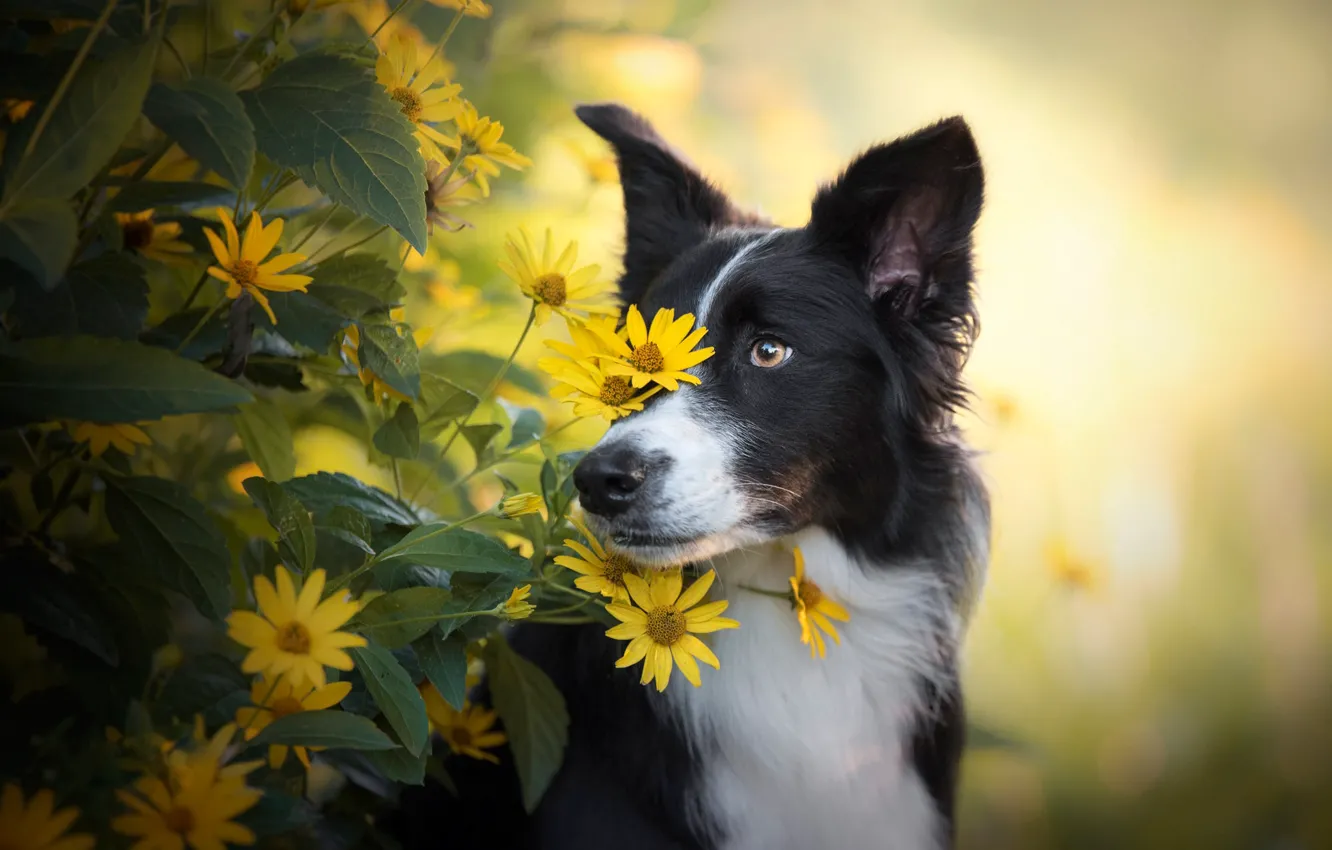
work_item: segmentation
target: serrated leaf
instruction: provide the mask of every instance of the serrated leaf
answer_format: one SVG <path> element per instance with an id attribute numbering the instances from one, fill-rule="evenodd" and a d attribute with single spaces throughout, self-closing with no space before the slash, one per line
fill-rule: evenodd
<path id="1" fill-rule="evenodd" d="M 17 198 L 39 197 L 66 199 L 87 185 L 111 158 L 139 116 L 148 88 L 156 54 L 156 41 L 129 46 L 104 59 L 89 57 L 80 68 L 63 99 L 58 103 L 41 137 L 30 155 L 22 158 L 8 174 L 2 207 L 7 208 Z"/>
<path id="2" fill-rule="evenodd" d="M 20 198 L 4 205 L 0 210 L 0 258 L 8 258 L 34 276 L 46 288 L 52 288 L 60 279 L 73 256 L 77 241 L 78 222 L 75 214 L 67 200 L 44 198 Z"/>
<path id="3" fill-rule="evenodd" d="M 343 473 L 322 472 L 287 481 L 283 487 L 315 514 L 322 517 L 338 506 L 355 509 L 373 523 L 407 526 L 417 525 L 420 519 L 411 508 L 387 493 Z"/>
<path id="4" fill-rule="evenodd" d="M 279 551 L 287 563 L 306 573 L 314 566 L 316 549 L 315 530 L 309 513 L 303 504 L 293 497 L 280 485 L 260 477 L 250 477 L 243 482 L 244 489 L 254 502 L 265 514 L 270 524 L 279 532 Z"/>
<path id="5" fill-rule="evenodd" d="M 271 330 L 291 342 L 321 353 L 327 353 L 336 338 L 350 323 L 348 319 L 324 302 L 307 293 L 296 291 L 266 293 L 278 322 L 275 327 L 269 320 L 265 312 L 256 310 L 252 313 L 256 326 Z"/>
<path id="6" fill-rule="evenodd" d="M 154 420 L 163 416 L 228 409 L 252 400 L 252 395 L 237 383 L 162 349 L 128 341 L 83 336 L 28 340 L 0 345 L 0 394 L 5 400 L 0 426 L 69 419 L 114 423 Z"/>
<path id="7" fill-rule="evenodd" d="M 466 652 L 467 640 L 456 633 L 445 638 L 434 631 L 413 641 L 413 648 L 428 679 L 447 703 L 460 711 L 466 698 L 467 657 Z"/>
<path id="8" fill-rule="evenodd" d="M 117 665 L 119 658 L 115 636 L 105 623 L 105 615 L 87 595 L 76 576 L 64 573 L 36 558 L 25 557 L 28 552 L 20 554 L 0 572 L 0 610 L 18 615 L 25 623 L 82 647 L 109 665 Z"/>
<path id="9" fill-rule="evenodd" d="M 324 301 L 344 315 L 358 319 L 373 311 L 387 312 L 391 307 L 401 303 L 406 294 L 405 288 L 397 281 L 397 272 L 381 259 L 367 254 L 352 254 L 339 256 L 319 264 L 313 273 L 317 281 L 309 287 L 310 294 Z"/>
<path id="10" fill-rule="evenodd" d="M 144 112 L 148 119 L 192 157 L 239 189 L 246 185 L 254 160 L 256 146 L 253 126 L 239 97 L 229 86 L 220 80 L 206 77 L 194 77 L 174 87 L 164 83 L 157 83 L 150 90 L 144 104 Z"/>
<path id="11" fill-rule="evenodd" d="M 179 484 L 164 479 L 149 477 L 107 477 L 106 509 L 108 520 L 118 536 L 125 558 L 155 572 L 167 587 L 188 596 L 204 615 L 220 620 L 230 611 L 230 557 L 224 538 L 203 507 Z"/>
<path id="12" fill-rule="evenodd" d="M 524 806 L 529 813 L 534 810 L 561 766 L 568 737 L 569 718 L 563 696 L 542 669 L 513 651 L 501 636 L 487 642 L 485 654 L 488 678 L 494 707 L 503 721 L 520 781 Z"/>
<path id="13" fill-rule="evenodd" d="M 422 752 L 428 740 L 428 720 L 424 703 L 412 679 L 389 651 L 373 644 L 349 649 L 356 668 L 364 679 L 368 691 L 405 748 L 414 755 Z"/>
<path id="14" fill-rule="evenodd" d="M 411 460 L 418 456 L 420 448 L 420 440 L 419 425 L 411 404 L 404 402 L 399 404 L 393 415 L 378 428 L 373 436 L 373 445 L 387 456 Z"/>
<path id="15" fill-rule="evenodd" d="M 262 399 L 240 406 L 240 412 L 232 417 L 233 424 L 245 450 L 269 481 L 280 483 L 291 478 L 295 470 L 295 459 L 292 432 L 282 411 L 277 405 Z"/>
<path id="16" fill-rule="evenodd" d="M 353 535 L 364 543 L 369 544 L 372 539 L 372 530 L 370 522 L 364 515 L 354 508 L 346 505 L 335 505 L 323 519 L 321 524 L 328 527 L 343 530 Z"/>
<path id="17" fill-rule="evenodd" d="M 414 400 L 420 393 L 420 372 L 416 344 L 410 335 L 402 336 L 392 326 L 361 323 L 360 328 L 360 343 L 358 351 L 361 366 L 371 370 L 392 388 Z"/>
<path id="18" fill-rule="evenodd" d="M 148 311 L 148 290 L 142 266 L 123 255 L 109 253 L 73 266 L 57 286 L 48 292 L 20 285 L 13 312 L 17 329 L 24 338 L 75 334 L 132 339 L 138 336 Z"/>
<path id="19" fill-rule="evenodd" d="M 282 745 L 378 751 L 395 749 L 397 745 L 369 719 L 340 710 L 299 711 L 277 719 L 264 728 L 250 743 L 250 747 L 278 744 Z"/>
<path id="20" fill-rule="evenodd" d="M 414 756 L 404 748 L 399 747 L 392 750 L 368 753 L 365 758 L 388 779 L 395 782 L 416 785 L 423 785 L 430 748 L 424 748 L 420 754 Z"/>
<path id="21" fill-rule="evenodd" d="M 396 649 L 407 645 L 431 629 L 439 620 L 444 607 L 452 598 L 450 591 L 439 587 L 410 587 L 374 597 L 357 615 L 353 627 L 378 644 L 390 649 Z"/>
<path id="22" fill-rule="evenodd" d="M 259 150 L 278 165 L 295 170 L 304 182 L 323 191 L 329 198 L 398 231 L 416 250 L 424 252 L 426 243 L 424 163 L 413 135 L 414 127 L 369 70 L 339 56 L 304 55 L 278 66 L 257 88 L 241 95 L 255 130 Z"/>
<path id="23" fill-rule="evenodd" d="M 107 204 L 109 211 L 131 212 L 164 207 L 186 207 L 190 208 L 219 205 L 227 196 L 234 197 L 234 192 L 213 184 L 190 181 L 159 181 L 142 180 L 123 186 Z"/>
<path id="24" fill-rule="evenodd" d="M 377 559 L 381 564 L 397 559 L 456 572 L 501 573 L 510 574 L 526 571 L 526 561 L 509 550 L 493 538 L 463 529 L 449 527 L 447 523 L 431 523 L 415 528 L 394 545 L 384 550 Z"/>

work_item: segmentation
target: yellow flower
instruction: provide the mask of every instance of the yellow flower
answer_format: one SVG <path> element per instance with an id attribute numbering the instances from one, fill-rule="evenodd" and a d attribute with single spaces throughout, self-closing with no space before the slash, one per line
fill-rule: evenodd
<path id="1" fill-rule="evenodd" d="M 398 35 L 376 61 L 376 78 L 388 91 L 393 100 L 399 104 L 402 112 L 415 126 L 415 133 L 422 155 L 428 160 L 445 160 L 437 144 L 447 144 L 448 138 L 430 124 L 454 119 L 459 113 L 460 105 L 456 98 L 462 87 L 445 81 L 436 88 L 435 83 L 442 80 L 445 70 L 445 62 L 437 56 L 421 67 L 416 44 L 408 35 Z"/>
<path id="2" fill-rule="evenodd" d="M 462 11 L 465 15 L 482 19 L 489 18 L 494 10 L 482 0 L 429 0 L 433 5 Z"/>
<path id="3" fill-rule="evenodd" d="M 48 789 L 39 790 L 26 803 L 22 790 L 16 783 L 6 783 L 0 793 L 0 846 L 8 850 L 91 850 L 96 842 L 92 836 L 83 834 L 65 834 L 79 815 L 79 810 L 73 806 L 55 810 L 53 792 Z"/>
<path id="4" fill-rule="evenodd" d="M 248 461 L 233 468 L 226 473 L 226 480 L 229 488 L 234 492 L 240 495 L 246 495 L 242 482 L 252 477 L 262 477 L 263 473 L 259 466 L 253 461 Z"/>
<path id="5" fill-rule="evenodd" d="M 505 247 L 507 258 L 499 261 L 499 267 L 507 276 L 518 284 L 522 292 L 536 303 L 536 323 L 543 324 L 554 311 L 568 318 L 581 319 L 580 313 L 609 314 L 617 312 L 608 284 L 596 282 L 601 267 L 593 264 L 574 270 L 577 259 L 578 242 L 569 242 L 557 256 L 552 232 L 547 228 L 542 250 L 539 257 L 527 230 L 521 227 L 517 235 L 509 234 Z"/>
<path id="6" fill-rule="evenodd" d="M 202 715 L 196 715 L 191 737 L 192 747 L 179 749 L 174 741 L 162 741 L 159 745 L 166 764 L 172 787 L 187 790 L 227 781 L 243 784 L 244 777 L 263 764 L 260 760 L 225 765 L 226 758 L 237 729 L 236 724 L 224 724 L 210 739 L 207 735 Z"/>
<path id="7" fill-rule="evenodd" d="M 678 666 L 688 681 L 697 688 L 702 682 L 695 658 L 717 669 L 721 664 L 713 653 L 695 634 L 740 627 L 736 620 L 719 616 L 730 604 L 725 600 L 699 605 L 715 579 L 715 571 L 709 570 L 681 594 L 682 578 L 680 569 L 653 573 L 648 580 L 633 574 L 624 574 L 624 581 L 634 605 L 609 603 L 606 610 L 622 622 L 605 633 L 610 638 L 630 641 L 623 656 L 615 664 L 621 669 L 643 661 L 642 685 L 654 679 L 658 691 L 665 690 L 674 666 Z"/>
<path id="8" fill-rule="evenodd" d="M 526 619 L 536 610 L 536 606 L 526 601 L 532 592 L 530 583 L 514 589 L 502 606 L 504 616 L 511 620 Z"/>
<path id="9" fill-rule="evenodd" d="M 452 233 L 470 226 L 470 223 L 445 211 L 446 207 L 464 206 L 475 202 L 481 198 L 480 189 L 465 175 L 454 174 L 451 179 L 446 179 L 446 169 L 439 161 L 432 159 L 427 164 L 427 188 L 425 200 L 428 232 L 432 234 L 436 224 Z"/>
<path id="10" fill-rule="evenodd" d="M 642 392 L 635 392 L 628 378 L 618 375 L 608 375 L 599 367 L 587 362 L 581 362 L 557 374 L 560 383 L 550 390 L 553 396 L 574 405 L 573 410 L 576 417 L 599 415 L 609 422 L 642 410 L 645 401 L 661 390 L 661 386 L 654 386 Z"/>
<path id="11" fill-rule="evenodd" d="M 520 493 L 504 499 L 500 506 L 500 513 L 507 517 L 516 517 L 531 514 L 539 514 L 543 501 L 541 497 L 532 493 Z"/>
<path id="12" fill-rule="evenodd" d="M 127 455 L 136 454 L 135 444 L 150 445 L 152 441 L 144 431 L 132 424 L 126 423 L 105 424 L 90 422 L 66 422 L 65 426 L 76 443 L 88 443 L 92 457 L 101 457 L 108 447 L 113 447 Z"/>
<path id="13" fill-rule="evenodd" d="M 34 101 L 14 98 L 5 98 L 0 104 L 0 109 L 3 109 L 10 123 L 16 124 L 24 120 L 34 104 Z"/>
<path id="14" fill-rule="evenodd" d="M 544 344 L 562 356 L 539 358 L 538 367 L 554 377 L 560 378 L 562 374 L 589 364 L 596 365 L 606 360 L 613 360 L 619 357 L 603 342 L 601 335 L 594 329 L 599 328 L 613 335 L 619 322 L 618 311 L 609 314 L 579 319 L 566 317 L 566 325 L 571 339 L 569 343 L 554 339 L 544 340 Z"/>
<path id="15" fill-rule="evenodd" d="M 831 619 L 847 623 L 851 617 L 843 606 L 824 595 L 818 585 L 805 578 L 805 567 L 803 554 L 797 546 L 794 550 L 795 574 L 789 579 L 801 630 L 801 642 L 810 646 L 811 658 L 825 658 L 826 646 L 821 630 L 840 645 L 840 637 Z"/>
<path id="16" fill-rule="evenodd" d="M 623 332 L 616 334 L 601 326 L 592 328 L 621 360 L 607 362 L 605 369 L 609 374 L 627 376 L 635 388 L 645 387 L 651 380 L 669 391 L 678 390 L 678 382 L 700 384 L 699 378 L 684 371 L 710 358 L 715 351 L 710 347 L 693 349 L 706 335 L 706 327 L 694 328 L 694 316 L 688 313 L 676 320 L 673 309 L 663 308 L 656 313 L 650 327 L 646 326 L 636 305 L 630 305 Z"/>
<path id="17" fill-rule="evenodd" d="M 1052 577 L 1060 584 L 1073 589 L 1083 591 L 1097 591 L 1102 585 L 1100 573 L 1092 563 L 1075 555 L 1062 539 L 1056 539 L 1045 546 L 1045 558 Z"/>
<path id="18" fill-rule="evenodd" d="M 624 576 L 637 572 L 636 566 L 624 555 L 607 551 L 581 520 L 570 515 L 569 519 L 587 541 L 586 547 L 574 539 L 565 539 L 564 544 L 576 553 L 577 557 L 562 555 L 555 557 L 554 562 L 581 575 L 574 582 L 576 587 L 590 593 L 597 593 L 610 598 L 617 603 L 628 604 L 630 599 Z"/>
<path id="19" fill-rule="evenodd" d="M 178 222 L 155 224 L 153 209 L 134 213 L 115 213 L 115 219 L 121 228 L 123 245 L 126 250 L 131 250 L 142 256 L 168 264 L 180 264 L 184 258 L 180 256 L 194 252 L 192 246 L 180 240 L 181 226 Z"/>
<path id="20" fill-rule="evenodd" d="M 461 711 L 455 709 L 447 703 L 433 686 L 426 682 L 418 687 L 425 702 L 430 725 L 435 732 L 441 735 L 453 753 L 498 764 L 498 757 L 484 750 L 504 745 L 508 740 L 503 732 L 491 731 L 497 716 L 493 710 L 485 710 L 465 702 Z"/>
<path id="21" fill-rule="evenodd" d="M 470 169 L 484 195 L 489 195 L 488 176 L 496 176 L 500 174 L 499 164 L 520 170 L 532 164 L 529 158 L 516 152 L 510 144 L 499 141 L 504 130 L 501 124 L 487 117 L 480 117 L 474 105 L 464 99 L 461 103 L 461 110 L 455 119 L 458 137 L 447 137 L 441 142 L 444 146 L 461 152 L 465 151 L 463 166 Z"/>
<path id="22" fill-rule="evenodd" d="M 365 637 L 337 630 L 357 613 L 358 605 L 345 593 L 319 601 L 325 585 L 325 570 L 313 570 L 298 597 L 291 576 L 284 566 L 276 567 L 276 587 L 264 576 L 256 577 L 253 589 L 260 613 L 236 609 L 228 617 L 228 635 L 251 650 L 242 663 L 242 670 L 248 674 L 261 673 L 274 678 L 285 674 L 294 688 L 310 681 L 320 688 L 326 684 L 324 665 L 348 672 L 354 665 L 344 648 L 366 646 Z"/>
<path id="23" fill-rule="evenodd" d="M 145 775 L 132 784 L 133 793 L 122 789 L 116 791 L 116 796 L 132 811 L 112 819 L 111 828 L 122 835 L 140 839 L 131 846 L 131 850 L 182 850 L 187 846 L 196 850 L 218 850 L 228 843 L 246 845 L 255 844 L 256 836 L 249 828 L 234 822 L 234 818 L 253 807 L 263 795 L 261 791 L 247 787 L 241 779 L 225 778 L 184 787 L 167 783 L 155 776 Z"/>
<path id="24" fill-rule="evenodd" d="M 227 298 L 236 298 L 245 290 L 263 307 L 273 325 L 278 323 L 268 300 L 261 290 L 280 291 L 305 291 L 312 278 L 306 275 L 280 273 L 306 260 L 305 254 L 281 253 L 265 261 L 271 251 L 276 247 L 283 230 L 283 221 L 277 218 L 265 226 L 257 212 L 253 212 L 246 228 L 243 240 L 239 237 L 229 211 L 218 207 L 217 213 L 225 231 L 226 243 L 210 228 L 204 229 L 219 265 L 208 267 L 208 274 L 228 284 L 226 294 Z"/>
<path id="25" fill-rule="evenodd" d="M 363 386 L 369 387 L 376 403 L 384 404 L 391 400 L 402 401 L 412 401 L 409 397 L 393 388 L 369 368 L 361 366 L 359 358 L 360 334 L 359 327 L 353 324 L 344 331 L 345 336 L 340 350 L 348 362 L 354 369 Z"/>
<path id="26" fill-rule="evenodd" d="M 614 157 L 603 152 L 590 153 L 582 146 L 570 140 L 564 139 L 564 146 L 580 165 L 594 184 L 610 184 L 618 181 L 618 167 Z"/>
<path id="27" fill-rule="evenodd" d="M 251 685 L 251 706 L 237 709 L 235 723 L 245 729 L 245 740 L 252 740 L 261 730 L 277 719 L 301 712 L 328 709 L 340 703 L 351 690 L 351 683 L 346 681 L 332 682 L 317 688 L 312 681 L 294 688 L 285 677 L 273 682 L 258 676 Z M 270 766 L 274 769 L 280 768 L 286 760 L 289 746 L 276 744 L 269 747 L 268 756 Z M 311 765 L 306 747 L 297 746 L 290 748 L 307 769 Z M 324 747 L 309 747 L 314 751 L 321 751 Z"/>

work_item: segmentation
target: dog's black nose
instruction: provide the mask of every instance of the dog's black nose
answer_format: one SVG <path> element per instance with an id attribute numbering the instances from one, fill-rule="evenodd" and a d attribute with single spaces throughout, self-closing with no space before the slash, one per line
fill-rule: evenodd
<path id="1" fill-rule="evenodd" d="M 609 517 L 623 513 L 631 505 L 648 476 L 649 466 L 645 457 L 630 446 L 613 444 L 594 449 L 580 461 L 574 471 L 574 483 L 580 495 L 582 506 L 590 513 Z"/>

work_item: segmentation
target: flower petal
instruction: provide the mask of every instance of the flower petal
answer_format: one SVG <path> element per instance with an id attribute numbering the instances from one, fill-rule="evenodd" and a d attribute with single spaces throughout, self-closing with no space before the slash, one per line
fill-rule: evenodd
<path id="1" fill-rule="evenodd" d="M 680 638 L 676 645 L 715 669 L 720 669 L 720 661 L 712 651 L 702 641 L 690 634 L 686 634 Z"/>
<path id="2" fill-rule="evenodd" d="M 643 611 L 629 605 L 613 604 L 609 604 L 606 608 L 607 612 L 621 621 L 625 623 L 631 623 L 645 627 L 647 622 L 647 615 Z"/>
<path id="3" fill-rule="evenodd" d="M 651 600 L 654 607 L 662 607 L 673 606 L 680 595 L 682 584 L 682 569 L 669 569 L 664 571 L 653 573 L 649 584 Z"/>
<path id="4" fill-rule="evenodd" d="M 684 676 L 694 686 L 698 688 L 701 684 L 701 678 L 699 669 L 695 660 L 692 655 L 678 644 L 671 647 L 671 654 L 674 662 Z"/>
<path id="5" fill-rule="evenodd" d="M 622 577 L 633 601 L 637 606 L 645 611 L 650 611 L 655 605 L 648 582 L 639 576 L 627 573 Z"/>
<path id="6" fill-rule="evenodd" d="M 622 657 L 616 661 L 615 666 L 619 668 L 629 667 L 643 660 L 648 650 L 653 644 L 650 638 L 645 634 L 641 634 L 628 644 Z"/>
<path id="7" fill-rule="evenodd" d="M 228 636 L 242 645 L 249 647 L 258 647 L 270 645 L 275 641 L 276 630 L 273 624 L 253 612 L 237 610 L 227 616 Z"/>
<path id="8" fill-rule="evenodd" d="M 712 585 L 716 577 L 715 570 L 709 570 L 708 572 L 698 577 L 683 594 L 679 595 L 675 603 L 677 608 L 683 611 L 691 608 L 703 599 Z"/>

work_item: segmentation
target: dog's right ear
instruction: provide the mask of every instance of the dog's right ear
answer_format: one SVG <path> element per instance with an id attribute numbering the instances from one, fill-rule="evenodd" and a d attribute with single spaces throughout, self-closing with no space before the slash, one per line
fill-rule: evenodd
<path id="1" fill-rule="evenodd" d="M 724 194 L 705 180 L 688 162 L 674 152 L 645 119 L 620 104 L 579 105 L 575 111 L 580 120 L 614 147 L 618 163 L 626 216 L 626 239 L 623 276 L 620 281 L 621 296 L 626 304 L 637 303 L 653 280 L 681 253 L 704 240 L 710 228 L 754 220 L 735 209 Z"/>

